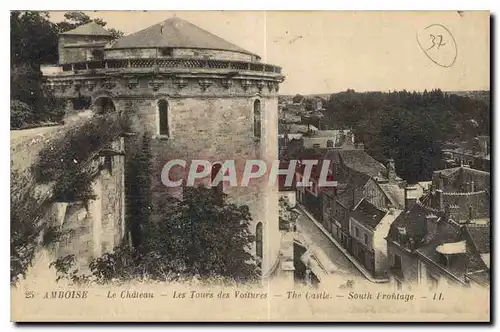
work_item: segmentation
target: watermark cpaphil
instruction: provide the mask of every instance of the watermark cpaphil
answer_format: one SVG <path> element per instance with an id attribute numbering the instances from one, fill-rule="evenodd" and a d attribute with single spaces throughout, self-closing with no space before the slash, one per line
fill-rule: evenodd
<path id="1" fill-rule="evenodd" d="M 263 160 L 254 159 L 244 161 L 244 167 L 237 167 L 235 160 L 228 160 L 213 162 L 206 160 L 196 159 L 189 161 L 181 159 L 174 159 L 167 162 L 164 166 L 161 173 L 161 181 L 166 187 L 194 186 L 202 180 L 211 187 L 216 187 L 222 182 L 232 187 L 248 187 L 252 180 L 259 180 L 266 179 L 269 186 L 273 186 L 277 183 L 279 176 L 285 176 L 284 186 L 289 187 L 309 187 L 315 185 L 319 187 L 328 187 L 332 188 L 337 186 L 337 181 L 333 181 L 333 174 L 330 164 L 330 160 L 293 160 L 287 161 L 286 167 L 278 160 L 267 162 Z M 173 179 L 171 175 L 174 168 L 178 169 L 181 173 L 185 175 L 187 170 L 187 175 L 177 179 Z M 296 174 L 299 174 L 300 181 L 297 180 Z"/>

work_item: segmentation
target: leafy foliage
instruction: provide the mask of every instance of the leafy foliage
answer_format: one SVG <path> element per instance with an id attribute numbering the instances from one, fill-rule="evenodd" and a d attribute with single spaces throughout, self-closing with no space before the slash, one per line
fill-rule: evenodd
<path id="1" fill-rule="evenodd" d="M 396 169 L 399 175 L 409 182 L 429 179 L 433 170 L 440 167 L 440 147 L 442 142 L 449 141 L 461 141 L 468 140 L 478 135 L 489 135 L 490 122 L 489 105 L 481 100 L 444 93 L 440 90 L 425 91 L 421 93 L 404 91 L 386 93 L 378 92 L 358 93 L 353 90 L 332 94 L 326 106 L 325 118 L 320 122 L 328 129 L 339 129 L 352 128 L 356 135 L 356 139 L 365 144 L 365 149 L 376 159 L 384 163 L 388 158 L 394 158 L 396 162 Z"/>
<path id="2" fill-rule="evenodd" d="M 28 200 L 22 202 L 11 200 L 11 204 L 10 215 L 11 219 L 10 236 L 10 275 L 11 283 L 15 283 L 19 277 L 23 276 L 30 265 L 34 257 L 38 237 L 42 229 L 38 221 L 36 210 L 32 205 L 32 201 L 28 199 Z"/>
<path id="3" fill-rule="evenodd" d="M 93 260 L 90 264 L 91 276 L 83 276 L 83 278 L 91 278 L 98 283 L 144 279 L 160 281 L 170 281 L 179 278 L 198 278 L 203 280 L 215 278 L 222 278 L 236 282 L 245 282 L 255 280 L 259 272 L 253 257 L 248 250 L 251 243 L 255 240 L 249 229 L 251 217 L 247 206 L 237 206 L 226 201 L 226 196 L 209 188 L 186 188 L 182 199 L 165 196 L 152 213 L 156 215 L 155 220 L 143 224 L 143 237 L 140 245 L 135 247 L 122 244 L 113 251 Z M 75 280 L 77 274 L 68 265 L 72 262 L 68 260 L 58 262 L 60 276 Z"/>
<path id="4" fill-rule="evenodd" d="M 302 101 L 304 98 L 305 97 L 299 94 L 296 94 L 292 99 L 293 103 L 298 103 L 302 102 Z"/>
<path id="5" fill-rule="evenodd" d="M 53 97 L 47 90 L 42 89 L 43 76 L 40 70 L 40 65 L 58 63 L 58 33 L 67 31 L 92 21 L 87 15 L 81 12 L 70 12 L 65 14 L 65 21 L 55 24 L 49 21 L 49 16 L 48 12 L 24 11 L 12 11 L 10 16 L 11 30 L 11 98 L 15 103 L 11 110 L 11 128 L 15 129 L 42 122 L 59 122 L 64 115 L 64 102 Z M 123 36 L 122 32 L 115 29 L 108 29 L 116 39 Z M 93 21 L 103 26 L 107 24 L 101 19 L 97 18 Z M 20 108 L 18 102 L 26 104 L 27 108 Z"/>
<path id="6" fill-rule="evenodd" d="M 109 114 L 104 116 L 99 116 L 85 123 L 74 130 L 67 133 L 63 138 L 48 144 L 40 153 L 39 161 L 34 165 L 32 170 L 37 182 L 42 183 L 55 182 L 54 195 L 55 199 L 62 201 L 71 201 L 79 199 L 87 199 L 93 196 L 91 188 L 93 173 L 83 166 L 93 157 L 93 155 L 117 138 L 123 132 L 122 123 L 116 114 Z"/>
<path id="7" fill-rule="evenodd" d="M 16 100 L 11 100 L 11 128 L 19 128 L 31 122 L 33 115 L 33 111 L 29 105 L 20 101 Z"/>
<path id="8" fill-rule="evenodd" d="M 64 18 L 65 16 L 65 21 L 60 22 L 56 24 L 57 28 L 59 32 L 65 32 L 76 28 L 79 26 L 90 23 L 92 21 L 104 27 L 107 25 L 107 22 L 100 18 L 91 19 L 88 15 L 80 11 L 74 11 L 65 13 Z M 113 28 L 106 29 L 111 33 L 114 39 L 120 38 L 124 35 L 122 31 L 117 30 Z"/>

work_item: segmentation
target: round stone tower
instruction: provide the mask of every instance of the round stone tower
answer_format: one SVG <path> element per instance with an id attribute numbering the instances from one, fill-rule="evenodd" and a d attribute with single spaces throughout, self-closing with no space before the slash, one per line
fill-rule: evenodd
<path id="1" fill-rule="evenodd" d="M 284 79 L 279 67 L 260 62 L 260 57 L 226 41 L 178 17 L 175 17 L 102 46 L 96 43 L 96 48 L 103 51 L 103 60 L 91 58 L 75 63 L 62 63 L 62 73 L 49 77 L 49 83 L 59 96 L 72 97 L 83 95 L 91 97 L 93 106 L 98 112 L 111 111 L 126 112 L 131 119 L 132 132 L 136 133 L 135 140 L 145 136 L 148 140 L 151 163 L 150 179 L 152 196 L 163 194 L 169 190 L 161 181 L 162 169 L 167 162 L 174 159 L 186 160 L 188 169 L 191 160 L 204 159 L 213 163 L 234 160 L 237 169 L 242 170 L 246 161 L 258 159 L 266 161 L 269 167 L 278 156 L 277 126 L 279 85 Z M 257 239 L 253 249 L 262 267 L 263 276 L 267 275 L 276 267 L 280 242 L 278 223 L 278 194 L 276 186 L 270 186 L 264 181 L 255 181 L 247 187 L 234 187 L 224 184 L 222 189 L 234 203 L 248 205 L 253 219 L 251 228 Z M 88 54 L 101 54 L 97 51 Z"/>

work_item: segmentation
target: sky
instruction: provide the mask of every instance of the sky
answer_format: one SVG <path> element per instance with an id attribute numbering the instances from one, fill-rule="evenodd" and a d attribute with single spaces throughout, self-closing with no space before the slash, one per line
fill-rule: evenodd
<path id="1" fill-rule="evenodd" d="M 359 12 L 307 11 L 129 11 L 85 11 L 91 18 L 103 18 L 109 27 L 124 31 L 126 35 L 135 32 L 174 16 L 182 18 L 220 37 L 262 57 L 262 62 L 282 66 L 285 79 L 279 90 L 282 94 L 323 94 L 353 89 L 357 91 L 429 90 L 439 88 L 445 91 L 486 90 L 490 89 L 490 20 L 488 12 L 466 12 L 448 11 L 432 12 L 416 11 L 412 12 L 386 11 Z M 64 12 L 50 12 L 51 20 L 55 22 L 63 20 Z"/>

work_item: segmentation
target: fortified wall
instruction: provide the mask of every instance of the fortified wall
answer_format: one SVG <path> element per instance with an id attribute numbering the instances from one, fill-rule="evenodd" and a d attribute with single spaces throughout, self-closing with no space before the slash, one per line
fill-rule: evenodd
<path id="1" fill-rule="evenodd" d="M 11 193 L 12 229 L 11 250 L 14 257 L 11 272 L 16 274 L 29 269 L 30 262 L 37 266 L 39 253 L 47 248 L 49 262 L 53 262 L 68 255 L 76 255 L 75 267 L 85 273 L 89 263 L 92 259 L 112 250 L 125 237 L 124 202 L 124 137 L 112 137 L 108 143 L 92 151 L 88 158 L 77 160 L 71 152 L 75 146 L 71 143 L 84 144 L 91 140 L 79 128 L 88 128 L 88 123 L 95 121 L 94 115 L 88 112 L 82 117 L 75 115 L 64 125 L 11 131 Z M 89 181 L 92 197 L 77 195 L 71 198 L 64 194 L 61 183 L 65 182 L 65 186 L 78 186 L 78 180 Z M 73 183 L 66 183 L 65 175 L 72 170 L 58 167 L 58 161 L 64 162 L 65 158 L 73 158 L 74 169 L 90 175 L 82 179 L 75 178 Z M 40 176 L 40 168 L 45 168 L 51 164 L 55 170 L 49 178 Z M 78 143 L 76 136 L 83 140 Z M 49 153 L 54 153 L 55 158 Z"/>

